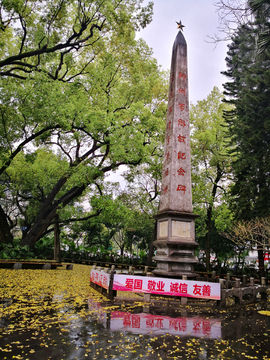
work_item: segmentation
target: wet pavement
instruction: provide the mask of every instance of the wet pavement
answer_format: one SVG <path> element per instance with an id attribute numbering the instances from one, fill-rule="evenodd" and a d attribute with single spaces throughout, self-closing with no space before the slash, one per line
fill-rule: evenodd
<path id="1" fill-rule="evenodd" d="M 30 331 L 26 329 L 5 335 L 5 329 L 8 319 L 1 319 L 2 336 L 0 340 L 0 359 L 29 359 L 33 360 L 54 359 L 105 359 L 109 358 L 120 359 L 182 359 L 270 359 L 270 317 L 259 313 L 263 309 L 270 309 L 270 304 L 266 302 L 239 308 L 232 308 L 220 311 L 216 309 L 204 308 L 194 308 L 178 309 L 168 306 L 157 306 L 143 307 L 139 304 L 134 304 L 128 312 L 125 305 L 112 308 L 110 303 L 101 304 L 90 298 L 83 317 L 72 316 L 68 321 L 49 323 Z"/>
<path id="2" fill-rule="evenodd" d="M 166 359 L 254 359 L 264 360 L 270 359 L 270 301 L 258 302 L 257 304 L 226 308 L 221 310 L 214 306 L 190 306 L 184 307 L 167 304 L 145 306 L 142 302 L 132 303 L 109 303 L 91 288 L 86 287 L 80 301 L 78 292 L 72 298 L 68 291 L 74 291 L 74 287 L 66 291 L 65 297 L 59 293 L 49 297 L 42 295 L 42 300 L 29 294 L 26 302 L 26 297 L 22 298 L 22 290 L 17 298 L 3 298 L 0 291 L 0 359 L 27 359 L 31 360 L 62 359 L 143 359 L 147 360 Z"/>

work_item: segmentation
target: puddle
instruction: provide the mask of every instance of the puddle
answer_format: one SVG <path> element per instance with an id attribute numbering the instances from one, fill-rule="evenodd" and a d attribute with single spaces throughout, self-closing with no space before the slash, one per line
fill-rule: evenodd
<path id="1" fill-rule="evenodd" d="M 109 359 L 124 360 L 194 359 L 199 360 L 228 359 L 232 360 L 247 359 L 270 360 L 270 319 L 269 315 L 270 307 L 269 300 L 250 305 L 220 309 L 214 306 L 192 306 L 182 307 L 169 302 L 161 305 L 154 304 L 147 306 L 141 302 L 129 304 L 122 302 L 112 304 L 108 302 L 98 293 L 89 287 L 89 268 L 77 265 L 72 272 L 62 271 L 49 272 L 20 270 L 18 273 L 10 270 L 0 272 L 0 280 L 6 285 L 0 289 L 0 360 L 18 359 L 27 360 L 80 360 L 84 359 L 99 360 Z M 259 310 L 268 310 L 266 314 L 260 314 Z M 9 287 L 14 282 L 14 288 Z"/>
<path id="2" fill-rule="evenodd" d="M 88 303 L 89 309 L 85 311 L 85 316 L 71 316 L 68 321 L 62 321 L 45 324 L 35 330 L 18 331 L 6 336 L 4 330 L 0 339 L 0 359 L 45 360 L 74 359 L 146 359 L 150 360 L 163 359 L 244 359 L 270 359 L 269 329 L 270 317 L 259 315 L 258 310 L 270 308 L 269 303 L 262 303 L 256 306 L 234 309 L 229 309 L 220 311 L 206 308 L 182 309 L 152 306 L 145 308 L 139 305 L 133 305 L 131 311 L 122 310 L 118 307 L 112 308 L 106 303 L 102 304 L 90 299 Z M 2 318 L 1 324 L 3 330 L 6 325 Z"/>
<path id="3" fill-rule="evenodd" d="M 181 317 L 173 317 L 149 313 L 151 308 L 147 307 L 143 313 L 134 313 L 119 311 L 106 312 L 100 304 L 89 300 L 89 308 L 97 310 L 99 323 L 102 324 L 105 329 L 109 329 L 111 331 L 130 332 L 136 334 L 153 336 L 169 334 L 172 335 L 184 336 L 205 337 L 215 339 L 221 338 L 221 320 L 216 318 L 212 319 L 198 316 L 189 317 L 185 316 Z M 186 313 L 185 309 L 182 313 Z"/>

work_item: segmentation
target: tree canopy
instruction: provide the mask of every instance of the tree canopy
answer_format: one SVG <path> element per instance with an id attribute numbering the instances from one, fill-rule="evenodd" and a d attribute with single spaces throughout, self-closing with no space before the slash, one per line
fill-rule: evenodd
<path id="1" fill-rule="evenodd" d="M 142 0 L 87 0 L 83 1 L 77 0 L 44 0 L 38 1 L 16 0 L 12 1 L 0 0 L 0 30 L 1 34 L 0 51 L 0 76 L 13 77 L 24 79 L 37 71 L 46 73 L 50 78 L 65 81 L 69 81 L 87 72 L 88 67 L 100 53 L 104 47 L 103 39 L 108 38 L 113 41 L 131 37 L 135 30 L 145 27 L 151 20 L 153 8 L 153 2 L 142 8 Z"/>
<path id="2" fill-rule="evenodd" d="M 231 80 L 225 84 L 226 94 L 229 103 L 233 104 L 235 108 L 225 113 L 231 139 L 234 145 L 234 152 L 236 156 L 236 160 L 233 164 L 234 182 L 232 189 L 233 198 L 232 203 L 238 218 L 246 220 L 257 217 L 266 217 L 269 213 L 270 194 L 269 191 L 269 171 L 270 167 L 269 158 L 269 113 L 270 105 L 269 100 L 270 96 L 269 89 L 270 70 L 269 65 L 269 52 L 265 52 L 264 59 L 256 57 L 256 36 L 259 32 L 251 26 L 245 26 L 239 28 L 229 48 L 228 55 L 226 59 L 228 69 L 224 74 Z"/>
<path id="3" fill-rule="evenodd" d="M 210 243 L 213 234 L 219 230 L 223 230 L 230 225 L 232 219 L 232 215 L 228 208 L 228 200 L 227 195 L 230 173 L 230 169 L 232 158 L 229 154 L 228 133 L 223 116 L 223 111 L 229 108 L 227 104 L 222 103 L 223 95 L 216 86 L 207 98 L 191 106 L 190 114 L 191 132 L 191 152 L 192 174 L 192 184 L 194 212 L 201 216 L 196 222 L 196 232 L 199 239 L 204 239 L 203 244 L 205 247 L 207 271 L 210 271 L 210 248 L 213 248 L 214 241 Z"/>
<path id="4" fill-rule="evenodd" d="M 151 18 L 152 5 L 142 8 L 140 0 L 96 1 L 29 1 L 1 2 L 1 30 L 7 40 L 2 44 L 0 66 L 2 67 L 0 85 L 1 91 L 0 114 L 0 161 L 1 203 L 0 220 L 5 226 L 1 227 L 0 241 L 7 242 L 11 240 L 10 229 L 17 224 L 23 223 L 24 231 L 22 244 L 33 246 L 36 241 L 45 234 L 48 228 L 55 220 L 56 215 L 60 215 L 60 222 L 68 220 L 67 207 L 79 199 L 90 198 L 97 191 L 102 196 L 104 175 L 122 165 L 134 166 L 147 161 L 158 154 L 162 143 L 167 92 L 167 79 L 152 56 L 152 52 L 143 40 L 135 40 L 135 31 L 147 24 Z M 92 215 L 100 213 L 92 207 Z M 19 23 L 22 29 L 17 29 Z"/>
<path id="5" fill-rule="evenodd" d="M 234 105 L 234 109 L 225 113 L 226 119 L 236 158 L 232 165 L 234 178 L 231 190 L 231 206 L 238 220 L 249 221 L 256 218 L 260 219 L 269 216 L 270 201 L 269 190 L 269 173 L 270 169 L 269 156 L 270 135 L 269 130 L 270 89 L 269 76 L 270 72 L 269 33 L 269 5 L 267 1 L 261 0 L 251 0 L 249 4 L 253 12 L 254 17 L 253 21 L 238 27 L 232 39 L 226 59 L 227 65 L 227 71 L 223 73 L 228 77 L 229 81 L 224 86 L 228 102 Z M 262 240 L 258 238 L 257 242 L 260 276 L 264 276 L 264 264 Z"/>

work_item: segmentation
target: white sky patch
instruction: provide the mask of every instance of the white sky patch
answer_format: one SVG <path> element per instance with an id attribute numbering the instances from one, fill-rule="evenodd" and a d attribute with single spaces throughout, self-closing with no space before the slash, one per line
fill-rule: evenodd
<path id="1" fill-rule="evenodd" d="M 153 21 L 143 30 L 138 33 L 138 37 L 142 37 L 146 42 L 154 51 L 154 56 L 165 70 L 170 69 L 173 43 L 178 32 L 176 22 L 181 20 L 185 27 L 183 32 L 187 42 L 188 52 L 189 92 L 189 101 L 195 103 L 199 100 L 205 99 L 215 86 L 219 87 L 222 91 L 222 84 L 227 80 L 220 72 L 226 70 L 225 58 L 227 51 L 227 43 L 221 42 L 215 47 L 209 38 L 219 31 L 217 30 L 218 22 L 218 16 L 216 12 L 216 8 L 213 4 L 215 0 L 154 0 L 154 12 Z M 144 0 L 144 4 L 148 4 L 148 0 Z"/>

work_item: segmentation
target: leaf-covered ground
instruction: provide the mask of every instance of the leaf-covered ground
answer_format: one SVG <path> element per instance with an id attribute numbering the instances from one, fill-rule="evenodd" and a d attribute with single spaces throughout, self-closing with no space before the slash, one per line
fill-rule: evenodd
<path id="1" fill-rule="evenodd" d="M 146 359 L 150 360 L 163 359 L 256 359 L 263 360 L 270 359 L 270 302 L 266 302 L 242 307 L 219 310 L 215 308 L 193 307 L 182 308 L 165 304 L 145 309 L 139 301 L 131 304 L 123 303 L 110 304 L 98 293 L 89 286 L 90 267 L 76 264 L 71 272 L 63 269 L 53 270 L 12 270 L 0 269 L 0 359 L 56 360 L 63 359 Z"/>

